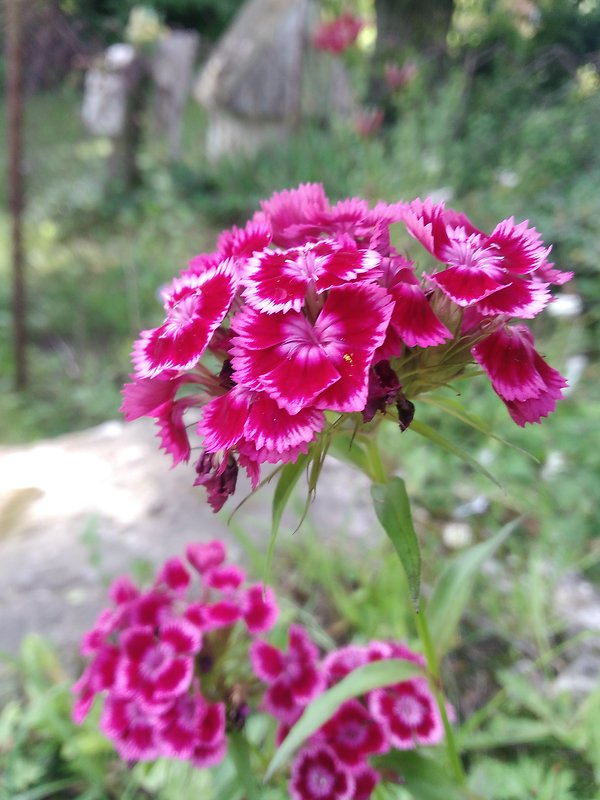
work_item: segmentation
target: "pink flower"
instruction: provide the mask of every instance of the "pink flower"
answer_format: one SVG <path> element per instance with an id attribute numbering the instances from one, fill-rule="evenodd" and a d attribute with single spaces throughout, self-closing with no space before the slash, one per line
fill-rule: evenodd
<path id="1" fill-rule="evenodd" d="M 406 87 L 415 77 L 417 73 L 417 67 L 414 61 L 409 60 L 404 63 L 401 68 L 397 63 L 389 61 L 384 64 L 384 79 L 389 89 L 393 91 Z"/>
<path id="2" fill-rule="evenodd" d="M 364 764 L 352 772 L 355 783 L 355 788 L 353 796 L 353 800 L 370 800 L 373 792 L 380 781 L 381 777 L 379 773 L 366 764 Z"/>
<path id="3" fill-rule="evenodd" d="M 322 669 L 327 681 L 327 685 L 331 686 L 338 682 L 348 675 L 352 671 L 369 662 L 368 652 L 365 647 L 354 645 L 348 645 L 331 652 L 324 659 L 322 665 Z"/>
<path id="4" fill-rule="evenodd" d="M 209 704 L 197 691 L 193 694 L 182 694 L 161 717 L 158 738 L 162 755 L 185 760 L 199 757 L 196 748 L 212 750 L 226 741 L 225 718 L 225 707 L 223 703 Z"/>
<path id="5" fill-rule="evenodd" d="M 185 275 L 174 280 L 170 289 L 165 294 L 166 321 L 158 328 L 144 331 L 134 346 L 133 361 L 138 378 L 151 378 L 170 370 L 188 370 L 197 363 L 207 346 L 213 333 L 221 323 L 229 310 L 237 288 L 234 265 L 228 260 L 197 275 Z"/>
<path id="6" fill-rule="evenodd" d="M 232 258 L 236 264 L 238 275 L 244 275 L 248 261 L 254 253 L 263 251 L 270 244 L 272 236 L 270 223 L 266 220 L 250 220 L 242 230 L 235 226 L 231 229 L 223 232 L 220 236 L 218 242 L 218 247 L 223 259 Z"/>
<path id="7" fill-rule="evenodd" d="M 257 255 L 250 261 L 246 272 L 244 296 L 250 306 L 262 312 L 270 314 L 293 310 L 299 312 L 303 307 L 308 294 L 318 294 L 364 275 L 373 278 L 378 276 L 377 268 L 381 259 L 375 251 L 345 248 L 334 240 L 323 240 L 283 251 L 265 251 Z"/>
<path id="8" fill-rule="evenodd" d="M 417 198 L 405 207 L 403 217 L 408 232 L 439 260 L 443 260 L 442 255 L 442 248 L 450 243 L 450 234 L 456 229 L 462 229 L 467 236 L 473 234 L 484 234 L 479 229 L 475 228 L 465 215 L 450 209 L 446 209 L 444 203 L 435 203 L 428 197 L 424 202 Z"/>
<path id="9" fill-rule="evenodd" d="M 429 689 L 425 678 L 413 678 L 413 679 L 371 692 L 368 701 L 369 710 L 373 718 L 380 723 L 391 746 L 397 749 L 411 749 L 418 745 L 429 745 L 438 743 L 443 737 L 443 727 L 435 701 Z"/>
<path id="10" fill-rule="evenodd" d="M 235 380 L 249 388 L 262 390 L 292 415 L 309 406 L 339 411 L 359 411 L 364 407 L 367 397 L 368 373 L 375 350 L 382 343 L 393 309 L 393 303 L 386 290 L 374 285 L 359 283 L 331 289 L 323 307 L 314 324 L 297 311 L 264 315 L 247 308 L 236 317 L 233 324 L 239 335 L 234 338 L 233 363 Z"/>
<path id="11" fill-rule="evenodd" d="M 383 276 L 380 282 L 388 290 L 395 302 L 390 326 L 387 336 L 393 331 L 408 347 L 425 347 L 438 346 L 453 336 L 436 316 L 431 308 L 428 298 L 415 275 L 412 263 L 397 255 L 393 255 L 384 260 Z M 400 355 L 400 351 L 389 353 L 394 356 Z M 383 343 L 382 350 L 387 346 Z"/>
<path id="12" fill-rule="evenodd" d="M 364 139 L 368 139 L 374 136 L 379 130 L 384 121 L 384 112 L 382 108 L 376 107 L 369 109 L 365 108 L 358 111 L 355 116 L 354 123 L 357 134 Z"/>
<path id="13" fill-rule="evenodd" d="M 199 769 L 206 769 L 217 765 L 224 759 L 227 752 L 227 739 L 225 738 L 212 745 L 207 745 L 201 742 L 196 743 L 190 760 L 193 765 Z"/>
<path id="14" fill-rule="evenodd" d="M 205 543 L 195 543 L 187 545 L 186 550 L 186 556 L 191 565 L 201 574 L 212 568 L 220 566 L 226 560 L 226 549 L 223 540 L 212 540 Z"/>
<path id="15" fill-rule="evenodd" d="M 494 389 L 504 402 L 513 420 L 520 426 L 537 422 L 555 409 L 556 401 L 561 399 L 562 390 L 567 384 L 566 380 L 541 357 L 535 349 L 532 335 L 528 328 L 522 325 L 500 327 L 473 347 L 472 352 L 475 359 L 489 376 Z"/>
<path id="16" fill-rule="evenodd" d="M 105 700 L 100 722 L 100 729 L 106 736 L 112 740 L 121 758 L 128 761 L 143 760 L 153 760 L 161 754 L 158 740 L 159 728 L 158 720 L 148 715 L 146 710 L 142 708 L 137 699 L 111 694 Z"/>
<path id="17" fill-rule="evenodd" d="M 154 417 L 158 427 L 158 434 L 162 448 L 173 457 L 174 466 L 183 461 L 187 461 L 190 453 L 190 445 L 183 416 L 189 407 L 199 403 L 199 395 L 193 395 L 176 400 L 176 393 L 181 386 L 187 383 L 201 384 L 199 376 L 185 375 L 174 377 L 172 372 L 168 371 L 160 376 L 152 378 L 138 378 L 132 376 L 133 382 L 124 385 L 122 393 L 124 398 L 120 409 L 127 421 L 135 420 L 142 416 Z"/>
<path id="18" fill-rule="evenodd" d="M 266 710 L 283 723 L 290 723 L 297 718 L 298 710 L 319 694 L 324 689 L 324 681 L 317 667 L 318 651 L 304 630 L 299 625 L 291 625 L 289 631 L 289 645 L 288 652 L 284 653 L 266 642 L 255 640 L 250 649 L 250 660 L 255 674 L 269 686 L 263 700 Z"/>
<path id="19" fill-rule="evenodd" d="M 300 184 L 296 189 L 286 190 L 274 193 L 270 199 L 261 201 L 262 212 L 255 215 L 255 220 L 267 222 L 271 227 L 274 245 L 284 247 L 303 246 L 306 242 L 319 238 L 322 228 L 320 221 L 321 215 L 329 211 L 329 203 L 322 185 L 314 183 Z"/>
<path id="20" fill-rule="evenodd" d="M 119 649 L 113 645 L 107 644 L 99 648 L 92 662 L 88 664 L 81 677 L 72 687 L 72 691 L 76 697 L 72 714 L 73 719 L 76 724 L 81 724 L 90 712 L 96 695 L 113 687 L 115 683 L 117 669 L 120 657 Z"/>
<path id="21" fill-rule="evenodd" d="M 177 594 L 183 594 L 188 588 L 190 584 L 191 578 L 190 574 L 180 559 L 175 557 L 165 562 L 158 574 L 156 583 L 157 587 L 163 584 Z"/>
<path id="22" fill-rule="evenodd" d="M 193 603 L 189 605 L 185 612 L 185 618 L 194 624 L 200 631 L 205 632 L 231 626 L 241 619 L 243 615 L 242 610 L 238 602 L 234 600 L 223 600 L 213 603 Z"/>
<path id="23" fill-rule="evenodd" d="M 246 574 L 244 570 L 234 565 L 229 565 L 215 567 L 205 571 L 203 578 L 204 584 L 209 587 L 224 592 L 235 592 L 242 584 L 246 579 Z"/>
<path id="24" fill-rule="evenodd" d="M 124 697 L 135 697 L 141 706 L 151 711 L 161 711 L 190 687 L 193 673 L 193 656 L 201 649 L 201 636 L 197 629 L 187 621 L 174 619 L 163 624 L 156 637 L 152 628 L 148 626 L 136 626 L 124 631 L 121 637 L 121 643 L 123 654 L 117 669 L 116 684 L 118 690 Z"/>
<path id="25" fill-rule="evenodd" d="M 208 501 L 214 512 L 219 511 L 234 492 L 237 484 L 238 466 L 233 456 L 224 457 L 220 464 L 218 459 L 214 454 L 204 451 L 195 466 L 197 475 L 194 486 L 200 485 L 206 488 Z"/>
<path id="26" fill-rule="evenodd" d="M 319 738 L 324 740 L 344 765 L 351 768 L 358 767 L 369 755 L 385 753 L 389 748 L 382 727 L 373 719 L 362 703 L 355 699 L 342 704 L 336 713 L 319 731 Z"/>
<path id="27" fill-rule="evenodd" d="M 140 595 L 140 591 L 127 574 L 116 578 L 110 586 L 108 592 L 110 598 L 115 605 L 120 605 L 128 603 L 137 599 Z"/>
<path id="28" fill-rule="evenodd" d="M 323 744 L 316 744 L 302 749 L 294 761 L 289 789 L 292 800 L 349 800 L 354 797 L 355 784 L 351 772 L 342 766 L 331 749 Z"/>
<path id="29" fill-rule="evenodd" d="M 262 584 L 254 584 L 247 589 L 244 595 L 242 603 L 242 609 L 243 617 L 249 632 L 253 634 L 268 632 L 276 622 L 279 612 L 274 592 L 271 588 Z"/>
<path id="30" fill-rule="evenodd" d="M 205 408 L 197 431 L 203 436 L 206 449 L 210 453 L 229 450 L 234 447 L 248 443 L 252 445 L 254 453 L 258 454 L 262 448 L 277 454 L 277 460 L 284 460 L 285 454 L 312 441 L 325 424 L 324 414 L 313 407 L 298 408 L 294 414 L 287 409 L 281 407 L 267 393 L 260 391 L 249 391 L 242 386 L 237 386 L 228 393 L 213 400 Z M 247 456 L 252 454 L 246 450 Z"/>
<path id="31" fill-rule="evenodd" d="M 312 42 L 315 49 L 328 52 L 335 55 L 339 55 L 349 48 L 356 40 L 361 30 L 363 29 L 365 22 L 349 12 L 345 12 L 330 22 L 320 24 L 313 34 Z"/>
<path id="32" fill-rule="evenodd" d="M 538 232 L 525 222 L 516 225 L 513 218 L 502 220 L 489 236 L 476 228 L 465 216 L 430 201 L 415 200 L 407 209 L 404 218 L 408 231 L 441 261 L 447 265 L 446 269 L 426 277 L 440 288 L 453 302 L 462 307 L 477 307 L 479 313 L 489 316 L 504 314 L 521 318 L 533 318 L 550 302 L 549 282 L 561 283 L 569 279 L 570 274 L 552 271 L 547 261 L 550 249 L 543 246 Z"/>

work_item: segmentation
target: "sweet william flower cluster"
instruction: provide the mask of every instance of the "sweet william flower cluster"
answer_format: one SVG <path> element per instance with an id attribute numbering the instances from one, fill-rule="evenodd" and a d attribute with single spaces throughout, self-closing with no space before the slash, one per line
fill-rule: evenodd
<path id="1" fill-rule="evenodd" d="M 290 796 L 295 800 L 368 800 L 383 776 L 370 765 L 370 757 L 386 754 L 393 749 L 406 750 L 439 743 L 443 738 L 443 723 L 425 677 L 416 677 L 344 702 L 330 719 L 310 737 L 297 754 L 291 769 Z M 401 643 L 376 641 L 363 646 L 351 645 L 334 650 L 321 661 L 316 647 L 301 627 L 293 624 L 290 628 L 288 650 L 282 651 L 261 640 L 254 641 L 250 649 L 250 657 L 255 674 L 268 686 L 262 702 L 264 709 L 278 721 L 277 743 L 284 740 L 290 728 L 299 718 L 310 701 L 360 667 L 373 662 L 391 658 L 408 660 L 424 668 L 424 659 Z"/>
<path id="2" fill-rule="evenodd" d="M 412 418 L 415 398 L 456 378 L 478 364 L 518 425 L 537 422 L 553 410 L 567 382 L 536 350 L 525 321 L 538 315 L 551 300 L 550 287 L 568 281 L 572 275 L 555 269 L 537 231 L 525 222 L 503 219 L 489 234 L 476 228 L 466 216 L 429 200 L 370 206 L 363 199 L 351 198 L 332 204 L 318 183 L 274 194 L 244 227 L 223 232 L 214 252 L 197 255 L 164 292 L 165 319 L 160 326 L 142 332 L 133 350 L 134 376 L 124 389 L 123 410 L 127 419 L 148 415 L 157 421 L 161 443 L 176 464 L 191 458 L 191 435 L 202 449 L 196 463 L 197 484 L 205 486 L 213 510 L 218 510 L 235 489 L 239 465 L 257 486 L 262 465 L 293 462 L 332 426 L 374 424 L 385 415 L 407 428 Z M 390 240 L 396 226 L 402 226 L 415 241 L 416 261 L 395 249 Z"/>
<path id="3" fill-rule="evenodd" d="M 227 751 L 226 722 L 237 724 L 243 722 L 247 706 L 236 699 L 235 685 L 213 667 L 226 650 L 232 650 L 237 644 L 271 629 L 277 619 L 278 609 L 271 589 L 260 584 L 247 585 L 245 573 L 238 566 L 225 564 L 226 552 L 222 541 L 217 540 L 204 544 L 194 544 L 187 547 L 187 565 L 177 557 L 164 563 L 151 589 L 142 591 L 126 576 L 116 580 L 110 590 L 111 606 L 103 611 L 94 626 L 82 639 L 81 654 L 89 662 L 74 689 L 76 697 L 73 715 L 78 724 L 87 716 L 97 694 L 104 697 L 100 728 L 114 744 L 120 756 L 127 761 L 150 760 L 163 756 L 186 760 L 198 767 L 208 767 L 220 763 Z"/>
<path id="4" fill-rule="evenodd" d="M 407 660 L 424 669 L 424 659 L 401 643 L 383 641 L 337 648 L 322 658 L 303 626 L 290 625 L 286 650 L 279 649 L 257 636 L 269 632 L 277 620 L 278 610 L 272 590 L 259 584 L 248 585 L 243 569 L 225 562 L 226 552 L 222 541 L 187 546 L 187 562 L 173 557 L 162 566 L 151 589 L 141 590 L 127 576 L 115 580 L 109 591 L 111 602 L 82 640 L 81 653 L 88 663 L 75 687 L 74 721 L 82 723 L 98 695 L 104 699 L 99 726 L 125 761 L 134 762 L 166 757 L 186 761 L 199 768 L 216 767 L 227 755 L 229 734 L 244 728 L 248 716 L 260 709 L 277 722 L 276 743 L 281 743 L 310 702 L 358 668 L 372 662 L 391 658 Z M 330 719 L 312 735 L 297 754 L 290 770 L 289 791 L 293 800 L 368 800 L 383 776 L 369 764 L 370 758 L 395 750 L 436 744 L 444 738 L 440 714 L 425 677 L 416 677 L 344 702 Z"/>

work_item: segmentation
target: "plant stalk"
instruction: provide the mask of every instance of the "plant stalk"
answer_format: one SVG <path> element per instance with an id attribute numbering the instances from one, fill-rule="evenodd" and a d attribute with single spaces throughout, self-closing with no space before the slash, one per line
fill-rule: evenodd
<path id="1" fill-rule="evenodd" d="M 416 607 L 411 604 L 416 628 L 426 661 L 430 686 L 435 698 L 444 728 L 448 760 L 459 785 L 464 786 L 467 781 L 459 754 L 453 729 L 450 723 L 442 690 L 440 667 L 430 634 L 424 610 L 417 610 L 422 607 L 420 602 Z M 373 482 L 383 484 L 387 483 L 387 476 L 376 437 L 372 437 L 367 444 L 370 477 Z"/>

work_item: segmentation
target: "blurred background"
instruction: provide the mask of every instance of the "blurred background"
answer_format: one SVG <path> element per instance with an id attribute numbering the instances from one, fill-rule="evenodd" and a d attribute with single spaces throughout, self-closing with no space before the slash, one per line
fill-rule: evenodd
<path id="1" fill-rule="evenodd" d="M 357 194 L 375 202 L 431 196 L 467 214 L 484 231 L 510 215 L 536 225 L 560 269 L 576 272 L 534 328 L 539 350 L 570 380 L 566 399 L 543 425 L 518 430 L 486 382 L 465 388 L 461 403 L 494 429 L 496 440 L 423 403 L 417 413 L 494 473 L 500 488 L 465 463 L 409 432 L 391 442 L 387 454 L 414 496 L 428 583 L 464 548 L 485 540 L 511 518 L 523 515 L 518 530 L 485 567 L 447 663 L 452 699 L 468 729 L 462 738 L 478 798 L 576 800 L 599 797 L 600 552 L 598 547 L 600 459 L 600 301 L 600 0 L 158 0 L 143 6 L 128 0 L 5 0 L 1 13 L 4 41 L 1 59 L 4 186 L 0 209 L 0 644 L 5 653 L 0 672 L 0 798 L 87 797 L 178 797 L 174 774 L 139 770 L 128 795 L 107 750 L 87 731 L 91 772 L 85 773 L 70 721 L 64 671 L 74 668 L 76 638 L 98 610 L 109 577 L 127 567 L 146 575 L 151 564 L 193 537 L 223 534 L 226 518 L 211 519 L 185 471 L 170 472 L 148 426 L 119 423 L 120 389 L 129 372 L 131 344 L 140 329 L 156 326 L 163 318 L 157 291 L 198 252 L 213 250 L 220 230 L 244 222 L 270 193 L 308 181 L 322 182 L 332 201 Z M 330 467 L 302 535 L 284 538 L 278 557 L 288 595 L 338 640 L 409 635 L 408 622 L 389 603 L 398 578 L 368 507 L 367 488 L 344 468 Z M 268 539 L 269 492 L 233 525 L 238 548 L 259 561 Z M 48 639 L 25 639 L 23 634 L 38 631 Z"/>

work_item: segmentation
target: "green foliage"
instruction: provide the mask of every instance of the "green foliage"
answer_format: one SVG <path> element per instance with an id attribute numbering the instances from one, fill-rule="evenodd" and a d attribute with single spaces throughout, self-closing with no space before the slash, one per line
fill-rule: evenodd
<path id="1" fill-rule="evenodd" d="M 204 38 L 215 39 L 220 35 L 242 4 L 242 0 L 61 0 L 60 7 L 68 15 L 82 21 L 97 33 L 98 29 L 103 30 L 106 37 L 119 39 L 126 24 L 131 9 L 140 5 L 146 5 L 156 10 L 167 25 L 198 30 Z"/>
<path id="2" fill-rule="evenodd" d="M 404 480 L 395 477 L 384 484 L 374 484 L 371 489 L 372 499 L 378 519 L 393 545 L 405 571 L 413 604 L 417 610 L 419 606 L 421 571 L 421 557 L 418 540 L 414 529 L 408 496 L 406 490 Z"/>
<path id="3" fill-rule="evenodd" d="M 277 751 L 269 765 L 266 775 L 267 780 L 289 761 L 294 752 L 316 731 L 331 718 L 345 701 L 365 694 L 375 689 L 401 682 L 421 673 L 422 669 L 414 663 L 398 659 L 388 659 L 370 663 L 355 669 L 334 686 L 321 694 L 307 706 L 299 720 L 294 725 Z"/>

